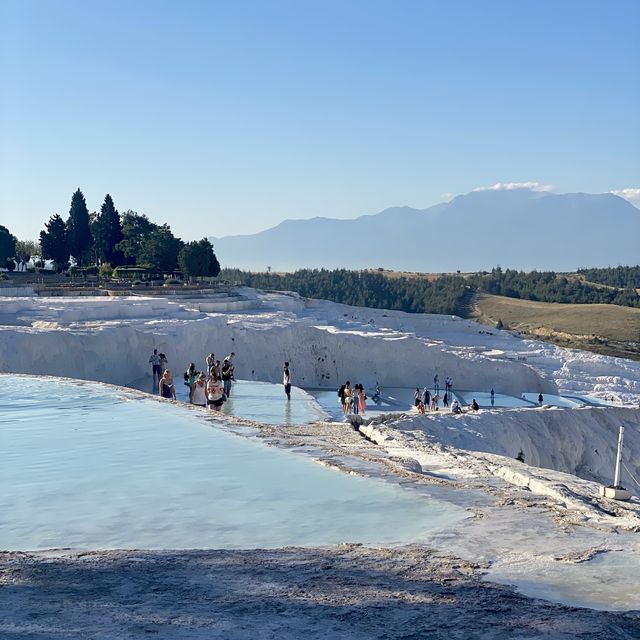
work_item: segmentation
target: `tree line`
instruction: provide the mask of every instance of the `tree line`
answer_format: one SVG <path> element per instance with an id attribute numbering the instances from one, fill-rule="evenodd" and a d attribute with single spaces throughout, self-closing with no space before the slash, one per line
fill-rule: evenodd
<path id="1" fill-rule="evenodd" d="M 255 273 L 233 269 L 223 269 L 219 275 L 226 280 L 261 289 L 293 291 L 305 297 L 329 300 L 344 304 L 419 313 L 452 314 L 460 315 L 464 304 L 471 292 L 465 277 L 455 275 L 438 277 L 434 280 L 406 277 L 390 278 L 379 272 L 345 270 L 305 269 L 285 274 L 263 273 Z"/>
<path id="2" fill-rule="evenodd" d="M 120 214 L 116 208 L 112 197 L 107 193 L 99 212 L 89 213 L 83 193 L 78 188 L 72 196 L 68 219 L 64 220 L 59 214 L 52 215 L 40 233 L 39 243 L 17 240 L 6 227 L 0 227 L 0 264 L 14 265 L 14 260 L 20 265 L 25 265 L 35 256 L 51 261 L 56 272 L 68 270 L 73 260 L 75 268 L 100 267 L 102 273 L 111 273 L 112 269 L 120 267 L 137 267 L 161 273 L 170 273 L 179 270 L 188 277 L 216 277 L 221 269 L 209 239 L 185 243 L 173 234 L 168 224 L 158 225 L 150 221 L 147 217 L 130 210 Z"/>
<path id="3" fill-rule="evenodd" d="M 586 278 L 588 281 L 614 287 L 626 289 L 640 289 L 640 266 L 619 266 L 607 268 L 587 268 L 579 269 L 578 273 Z"/>
<path id="4" fill-rule="evenodd" d="M 222 278 L 248 286 L 269 290 L 290 290 L 308 298 L 325 299 L 344 304 L 419 313 L 435 313 L 467 316 L 473 294 L 478 291 L 509 297 L 535 301 L 582 304 L 589 303 L 615 304 L 640 308 L 640 298 L 634 290 L 609 290 L 554 272 L 525 272 L 497 267 L 490 271 L 465 276 L 443 274 L 430 279 L 419 277 L 389 277 L 382 272 L 314 269 L 306 269 L 284 274 L 256 273 L 233 269 L 223 269 L 220 274 Z"/>
<path id="5" fill-rule="evenodd" d="M 535 271 L 527 272 L 507 269 L 503 270 L 498 266 L 491 271 L 473 275 L 469 279 L 470 284 L 479 290 L 492 294 L 535 301 L 580 304 L 613 304 L 632 307 L 640 307 L 640 298 L 634 289 L 606 289 L 574 277 L 570 279 L 565 275 L 550 271 Z"/>

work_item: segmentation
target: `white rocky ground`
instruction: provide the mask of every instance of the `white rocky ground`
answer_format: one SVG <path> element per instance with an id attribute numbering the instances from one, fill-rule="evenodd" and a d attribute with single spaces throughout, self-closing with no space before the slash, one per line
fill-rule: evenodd
<path id="1" fill-rule="evenodd" d="M 452 316 L 416 314 L 351 307 L 323 301 L 304 301 L 294 294 L 261 294 L 245 289 L 240 292 L 255 301 L 254 308 L 240 313 L 206 313 L 193 310 L 200 304 L 154 297 L 116 298 L 2 298 L 0 302 L 0 371 L 70 376 L 122 384 L 148 373 L 148 355 L 155 346 L 168 355 L 169 363 L 181 370 L 187 361 L 200 362 L 210 349 L 220 355 L 236 350 L 236 369 L 242 378 L 279 382 L 283 358 L 291 362 L 297 385 L 334 387 L 349 376 L 358 378 L 370 387 L 379 379 L 387 387 L 425 385 L 437 371 L 441 378 L 452 375 L 457 389 L 486 390 L 492 386 L 498 391 L 519 396 L 521 392 L 594 393 L 637 405 L 640 398 L 640 363 L 577 351 L 566 350 L 539 342 L 522 340 L 505 331 L 488 330 L 485 326 Z"/>
<path id="2" fill-rule="evenodd" d="M 355 473 L 378 474 L 434 492 L 454 492 L 476 517 L 435 542 L 440 554 L 463 559 L 438 559 L 424 549 L 377 551 L 359 548 L 192 554 L 105 553 L 50 559 L 45 555 L 6 554 L 1 565 L 4 577 L 2 631 L 8 637 L 136 637 L 155 632 L 164 637 L 300 637 L 303 627 L 313 637 L 640 638 L 638 614 L 613 614 L 565 608 L 526 599 L 505 588 L 477 582 L 484 566 L 493 580 L 517 583 L 525 593 L 608 608 L 640 608 L 639 554 L 640 502 L 618 503 L 598 497 L 598 482 L 610 480 L 618 425 L 626 425 L 625 479 L 640 478 L 640 363 L 558 348 L 453 317 L 408 314 L 350 307 L 283 294 L 259 294 L 246 290 L 241 293 L 255 301 L 255 309 L 230 315 L 192 311 L 189 304 L 158 299 L 67 299 L 13 298 L 0 301 L 0 371 L 60 375 L 123 384 L 149 373 L 148 356 L 156 346 L 179 372 L 188 361 L 201 362 L 206 352 L 235 353 L 238 377 L 278 382 L 283 359 L 292 362 L 295 385 L 335 388 L 346 377 L 372 387 L 377 379 L 385 386 L 421 387 L 437 374 L 453 377 L 456 389 L 488 390 L 519 396 L 523 392 L 563 393 L 617 398 L 620 407 L 501 409 L 462 415 L 408 413 L 376 418 L 356 431 L 345 424 L 325 423 L 296 427 L 253 425 L 260 437 L 280 446 L 295 447 L 326 464 Z M 595 596 L 567 595 L 568 577 L 560 577 L 559 596 L 543 573 L 553 574 L 558 566 L 587 566 L 603 551 L 637 558 L 616 574 L 604 566 L 603 575 L 620 577 L 620 586 L 605 585 Z M 142 567 L 134 589 L 131 567 Z M 203 575 L 220 577 L 220 582 L 203 582 Z M 599 587 L 578 574 L 592 592 Z M 607 589 L 622 592 L 615 603 Z M 63 627 L 53 624 L 65 610 Z M 522 449 L 526 464 L 514 459 Z M 543 588 L 526 590 L 528 582 Z"/>

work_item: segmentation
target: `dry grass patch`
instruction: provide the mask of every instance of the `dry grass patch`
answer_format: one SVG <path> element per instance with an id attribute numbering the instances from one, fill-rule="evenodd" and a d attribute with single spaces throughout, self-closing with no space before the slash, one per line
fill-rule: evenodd
<path id="1" fill-rule="evenodd" d="M 505 326 L 536 337 L 569 346 L 625 357 L 640 358 L 640 309 L 606 304 L 566 304 L 537 302 L 484 294 L 478 294 L 474 311 L 478 320 L 494 326 L 500 319 Z"/>

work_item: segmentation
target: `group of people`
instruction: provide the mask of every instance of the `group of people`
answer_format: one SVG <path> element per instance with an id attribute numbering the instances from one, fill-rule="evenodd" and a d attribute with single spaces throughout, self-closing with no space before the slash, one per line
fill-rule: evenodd
<path id="1" fill-rule="evenodd" d="M 453 387 L 453 378 L 448 375 L 445 379 L 445 396 L 450 397 Z M 434 384 L 434 395 L 438 395 L 440 391 L 440 386 L 439 375 L 436 373 L 433 380 Z"/>
<path id="2" fill-rule="evenodd" d="M 184 374 L 184 383 L 189 389 L 189 402 L 195 405 L 206 407 L 210 409 L 219 410 L 224 402 L 230 397 L 232 382 L 235 381 L 233 359 L 236 353 L 232 352 L 221 362 L 215 359 L 214 353 L 209 353 L 206 359 L 205 371 L 198 371 L 195 364 L 191 362 Z M 158 382 L 158 393 L 163 398 L 176 400 L 176 396 L 174 379 L 171 372 L 166 366 L 168 362 L 165 356 L 155 349 L 149 360 L 152 365 L 153 381 L 155 386 L 157 376 Z"/>
<path id="3" fill-rule="evenodd" d="M 344 385 L 341 385 L 338 391 L 338 396 L 344 415 L 355 414 L 365 414 L 366 410 L 366 400 L 368 399 L 362 384 L 356 383 L 352 389 L 350 381 L 346 381 Z"/>
<path id="4" fill-rule="evenodd" d="M 198 371 L 194 362 L 190 363 L 184 374 L 184 384 L 189 387 L 189 403 L 218 411 L 231 394 L 232 382 L 235 381 L 233 359 L 236 353 L 232 352 L 221 362 L 216 359 L 214 353 L 209 353 L 206 359 L 205 371 Z M 459 402 L 452 394 L 453 380 L 449 375 L 445 380 L 445 393 L 441 398 L 438 373 L 434 377 L 434 389 L 433 393 L 425 386 L 422 391 L 416 387 L 414 404 L 418 412 L 423 414 L 429 411 L 438 411 L 440 399 L 444 408 L 451 402 L 450 412 L 456 414 L 464 413 Z M 168 361 L 165 355 L 154 349 L 149 361 L 152 366 L 153 382 L 158 384 L 158 392 L 161 397 L 176 400 L 175 385 L 171 372 L 167 367 Z M 352 387 L 349 380 L 338 389 L 338 397 L 344 414 L 365 414 L 367 405 L 367 395 L 362 384 L 357 383 Z M 292 377 L 289 362 L 285 361 L 283 367 L 283 385 L 287 399 L 291 400 Z M 381 389 L 376 381 L 376 389 L 373 399 L 377 404 L 381 399 Z M 475 397 L 469 408 L 476 413 L 480 409 Z M 495 392 L 491 388 L 491 404 L 494 405 Z M 541 393 L 538 400 L 541 405 L 544 399 Z"/>
<path id="5" fill-rule="evenodd" d="M 450 412 L 456 414 L 462 414 L 463 410 L 458 400 L 454 397 L 452 392 L 453 386 L 453 378 L 448 375 L 445 379 L 445 393 L 441 399 L 440 392 L 439 377 L 437 372 L 434 377 L 434 390 L 432 394 L 426 386 L 421 390 L 417 387 L 414 394 L 414 405 L 418 412 L 423 414 L 429 411 L 438 411 L 440 400 L 442 400 L 443 407 L 448 408 L 451 403 Z M 471 410 L 476 413 L 479 409 L 479 406 L 475 398 L 474 398 L 470 406 Z M 495 391 L 491 388 L 491 402 L 493 407 Z"/>
<path id="6" fill-rule="evenodd" d="M 414 396 L 414 404 L 419 413 L 425 413 L 428 411 L 437 411 L 439 407 L 440 397 L 439 393 L 434 388 L 434 392 L 432 395 L 426 386 L 422 391 L 417 387 Z M 443 398 L 443 406 L 448 407 L 449 399 L 448 393 L 446 391 Z"/>

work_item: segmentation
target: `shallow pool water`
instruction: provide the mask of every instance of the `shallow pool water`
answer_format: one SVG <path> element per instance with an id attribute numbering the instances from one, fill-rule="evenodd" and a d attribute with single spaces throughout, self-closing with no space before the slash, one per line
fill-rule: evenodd
<path id="1" fill-rule="evenodd" d="M 229 399 L 222 405 L 221 414 L 226 415 L 231 415 L 267 424 L 283 424 L 290 425 L 303 424 L 326 419 L 328 414 L 312 396 L 300 388 L 292 387 L 290 402 L 287 399 L 282 385 L 255 381 L 240 380 L 233 383 Z M 157 386 L 154 387 L 150 377 L 145 377 L 132 381 L 127 386 L 157 395 L 158 391 Z M 175 379 L 176 399 L 188 402 L 189 389 L 181 380 Z"/>
<path id="2" fill-rule="evenodd" d="M 347 475 L 316 464 L 308 457 L 225 432 L 219 425 L 171 404 L 96 384 L 0 375 L 0 445 L 3 457 L 0 473 L 0 549 L 28 550 L 58 547 L 97 548 L 239 548 L 334 544 L 345 541 L 386 544 L 423 541 L 465 518 L 466 510 L 381 480 Z"/>
<path id="3" fill-rule="evenodd" d="M 314 398 L 314 399 L 326 414 L 335 420 L 341 419 L 344 417 L 339 399 L 337 395 L 337 389 L 306 389 L 305 391 Z M 377 403 L 372 400 L 370 393 L 367 392 L 366 409 L 363 417 L 374 417 L 385 413 L 402 411 L 407 408 L 404 404 L 401 406 L 391 402 L 387 399 L 382 399 Z"/>
<path id="4" fill-rule="evenodd" d="M 457 393 L 462 399 L 464 405 L 470 405 L 475 398 L 480 408 L 513 408 L 530 407 L 534 406 L 532 403 L 522 398 L 498 393 L 494 393 L 493 404 L 490 392 L 482 391 L 466 391 Z"/>
<path id="5" fill-rule="evenodd" d="M 578 408 L 583 406 L 586 404 L 578 400 L 550 394 L 543 394 L 543 405 L 550 405 L 565 408 Z M 535 405 L 539 405 L 538 397 L 539 393 L 523 393 L 522 397 Z"/>
<path id="6" fill-rule="evenodd" d="M 527 596 L 546 599 L 568 605 L 607 610 L 621 610 L 640 609 L 640 590 L 638 586 L 638 576 L 640 572 L 640 559 L 637 553 L 630 551 L 612 551 L 596 555 L 591 561 L 574 564 L 539 558 L 513 563 L 507 566 L 497 566 L 491 569 L 486 576 L 489 580 L 504 584 L 512 584 L 521 592 Z"/>

